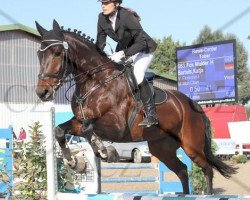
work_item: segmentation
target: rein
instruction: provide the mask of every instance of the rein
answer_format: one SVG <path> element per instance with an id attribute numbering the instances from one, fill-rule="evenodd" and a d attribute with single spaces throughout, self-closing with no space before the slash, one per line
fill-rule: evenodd
<path id="1" fill-rule="evenodd" d="M 112 62 L 112 60 L 110 60 L 82 73 L 75 75 L 71 78 L 66 80 L 66 78 L 68 70 L 68 54 L 69 46 L 67 42 L 65 41 L 56 40 L 50 39 L 52 40 L 44 40 L 41 42 L 53 42 L 44 48 L 41 48 L 37 51 L 44 52 L 52 46 L 61 45 L 63 46 L 65 54 L 65 62 L 63 62 L 62 66 L 56 74 L 48 73 L 39 73 L 38 78 L 46 82 L 52 88 L 54 92 L 64 83 L 71 82 L 72 80 L 76 80 L 74 81 L 77 82 L 76 78 L 80 77 L 81 76 L 85 76 L 82 81 L 80 78 L 80 82 L 84 82 L 88 79 L 87 78 L 88 75 L 92 75 L 101 71 L 103 71 L 101 67 L 106 65 L 107 64 Z M 83 118 L 85 119 L 82 106 L 83 101 L 92 94 L 92 93 L 103 85 L 115 79 L 120 76 L 124 73 L 126 68 L 125 67 L 117 74 L 108 76 L 103 80 L 99 81 L 99 83 L 91 88 L 88 92 L 83 95 L 77 96 L 74 94 L 76 98 L 78 105 L 80 106 Z M 59 79 L 58 80 L 58 84 L 54 85 L 52 85 L 48 83 L 43 79 L 47 77 Z M 70 85 L 67 91 L 76 84 L 76 83 L 74 85 Z M 67 97 L 65 98 L 69 101 Z"/>
<path id="2" fill-rule="evenodd" d="M 82 95 L 79 97 L 77 97 L 77 101 L 80 103 L 81 103 L 89 96 L 97 89 L 101 87 L 102 85 L 111 81 L 122 75 L 125 71 L 125 68 L 117 74 L 115 75 L 111 75 L 107 77 L 105 77 L 107 78 L 101 81 L 99 81 L 99 83 L 91 88 L 86 94 Z"/>

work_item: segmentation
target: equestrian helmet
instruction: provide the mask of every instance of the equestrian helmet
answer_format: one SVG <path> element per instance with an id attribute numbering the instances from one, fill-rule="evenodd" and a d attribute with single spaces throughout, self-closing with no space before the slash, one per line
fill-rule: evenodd
<path id="1" fill-rule="evenodd" d="M 117 2 L 121 4 L 122 2 L 122 0 L 98 0 L 98 2 L 106 3 L 111 2 Z"/>

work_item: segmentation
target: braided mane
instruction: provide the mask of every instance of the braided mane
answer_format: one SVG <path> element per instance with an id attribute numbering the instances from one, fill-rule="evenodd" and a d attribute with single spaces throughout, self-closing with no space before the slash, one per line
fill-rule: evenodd
<path id="1" fill-rule="evenodd" d="M 78 36 L 80 36 L 83 40 L 91 43 L 94 44 L 94 39 L 89 36 L 85 36 L 87 35 L 81 32 L 83 31 L 77 31 L 79 30 L 75 29 L 72 31 L 71 32 L 71 28 L 68 28 L 66 31 L 63 26 L 61 26 L 61 30 L 66 33 L 72 33 Z"/>
<path id="2" fill-rule="evenodd" d="M 68 30 L 64 29 L 64 26 L 61 26 L 61 28 L 62 32 L 67 33 L 69 33 L 74 34 L 82 39 L 83 39 L 83 41 L 87 42 L 95 46 L 97 50 L 101 55 L 106 56 L 108 55 L 102 50 L 95 45 L 94 40 L 94 39 L 89 36 L 85 36 L 87 35 L 84 33 L 81 32 L 83 31 L 79 31 L 76 29 L 75 28 L 72 32 L 71 28 L 66 29 Z"/>

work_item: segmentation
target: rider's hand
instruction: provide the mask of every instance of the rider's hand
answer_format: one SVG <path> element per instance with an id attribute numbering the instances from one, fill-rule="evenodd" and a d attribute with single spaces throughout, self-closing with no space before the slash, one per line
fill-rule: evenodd
<path id="1" fill-rule="evenodd" d="M 120 52 L 116 52 L 110 56 L 109 57 L 111 60 L 117 63 L 120 63 L 121 62 L 124 57 L 125 59 L 125 56 L 124 51 L 118 51 Z"/>

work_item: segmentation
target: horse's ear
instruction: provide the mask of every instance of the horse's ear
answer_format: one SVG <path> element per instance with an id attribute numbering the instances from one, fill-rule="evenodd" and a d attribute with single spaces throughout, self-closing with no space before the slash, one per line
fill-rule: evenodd
<path id="1" fill-rule="evenodd" d="M 54 18 L 53 23 L 53 30 L 59 31 L 60 33 L 61 28 L 60 30 L 60 26 L 56 20 Z"/>
<path id="2" fill-rule="evenodd" d="M 35 22 L 37 30 L 40 34 L 42 36 L 45 34 L 43 33 L 49 32 L 41 26 L 36 20 Z"/>

